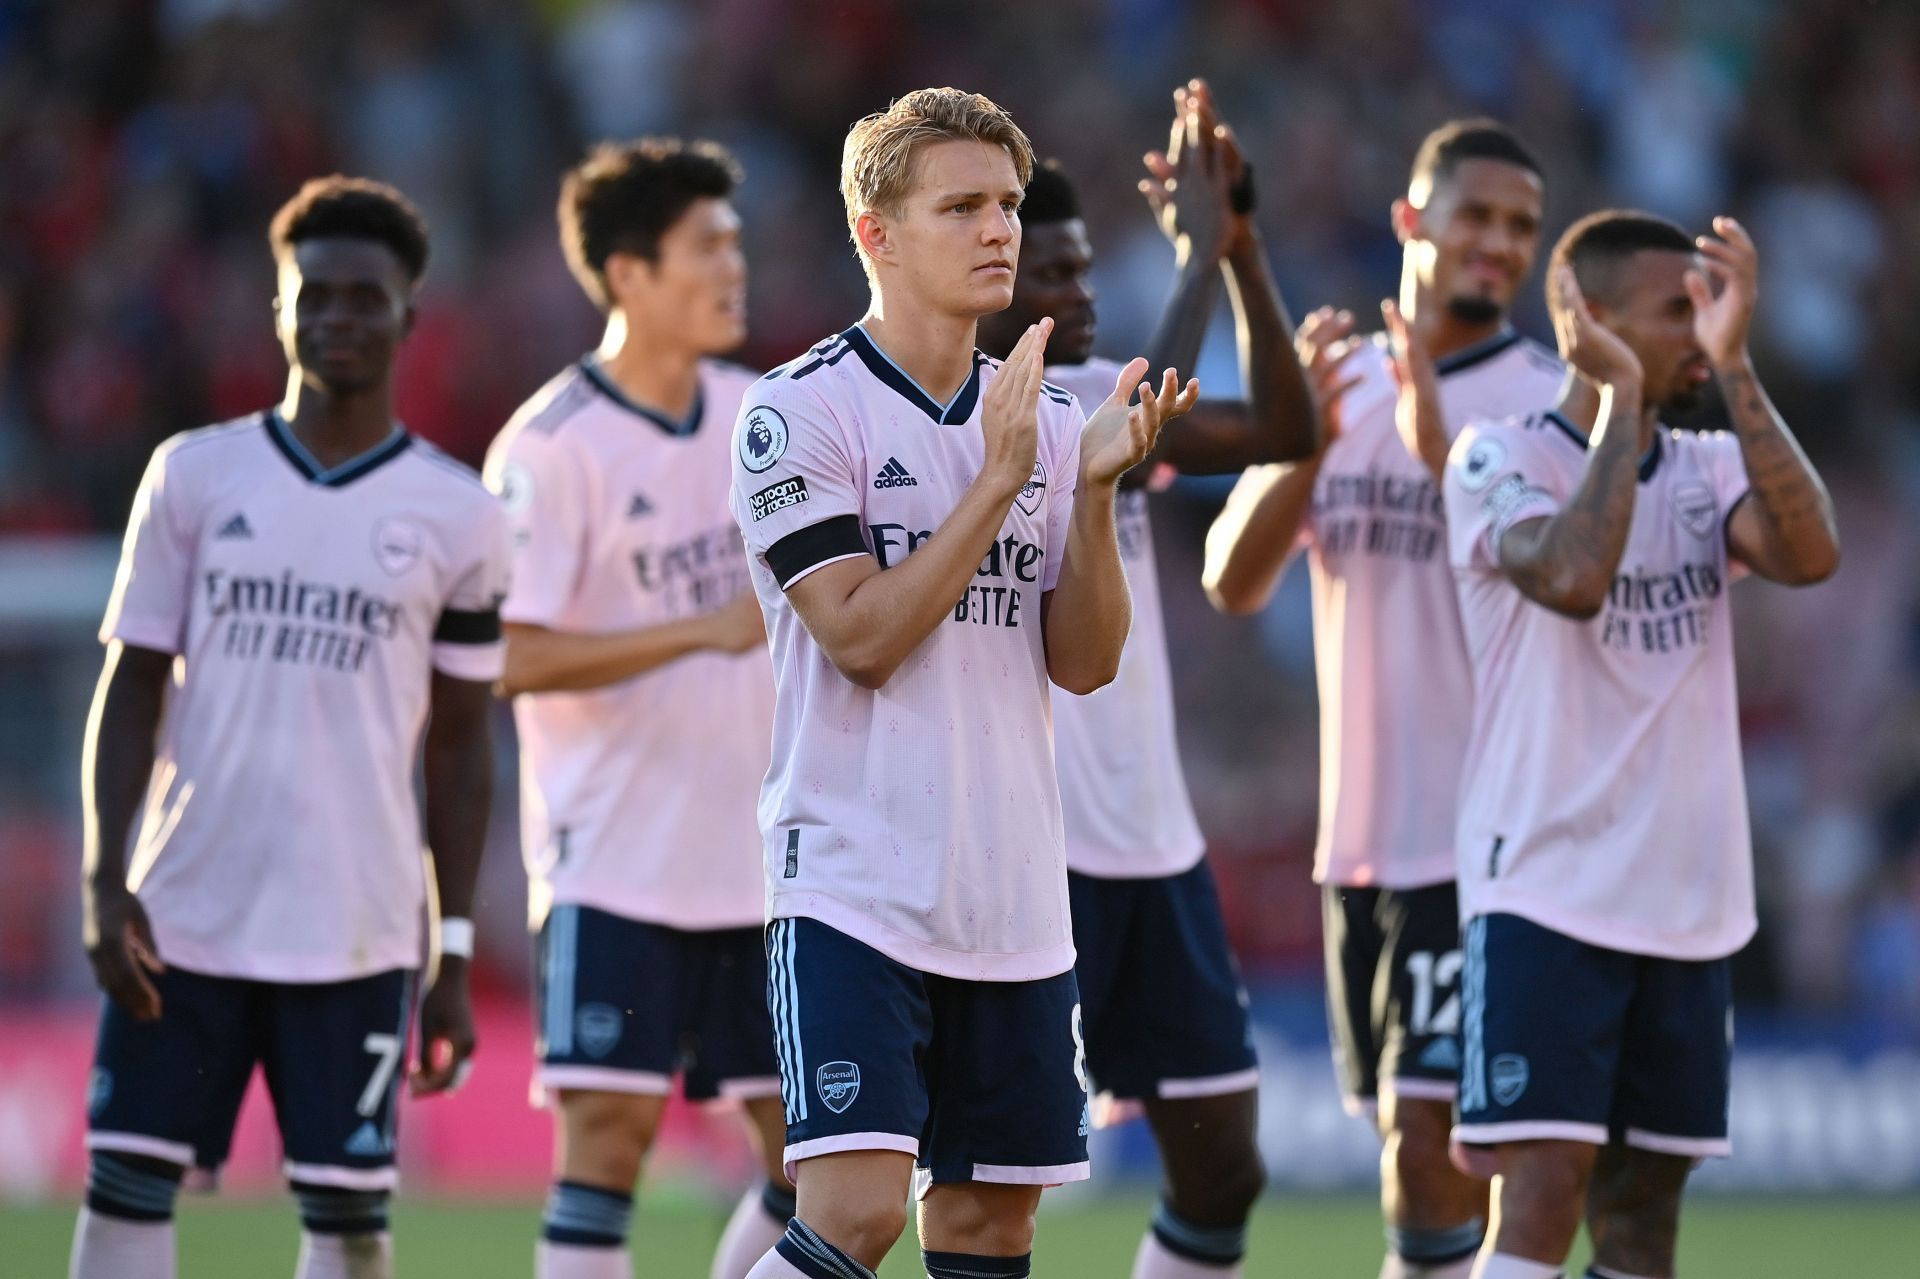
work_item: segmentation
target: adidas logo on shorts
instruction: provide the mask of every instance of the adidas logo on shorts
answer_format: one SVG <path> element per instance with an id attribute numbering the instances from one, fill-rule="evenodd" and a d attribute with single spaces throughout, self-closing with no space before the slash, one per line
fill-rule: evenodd
<path id="1" fill-rule="evenodd" d="M 364 1158 L 382 1157 L 392 1153 L 391 1145 L 372 1121 L 364 1121 L 345 1145 L 346 1154 Z"/>
<path id="2" fill-rule="evenodd" d="M 918 482 L 895 457 L 890 456 L 873 481 L 873 487 L 877 489 L 917 486 Z"/>

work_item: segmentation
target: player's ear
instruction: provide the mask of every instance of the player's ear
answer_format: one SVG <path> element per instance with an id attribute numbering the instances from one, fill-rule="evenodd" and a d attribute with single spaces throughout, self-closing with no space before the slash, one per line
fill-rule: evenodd
<path id="1" fill-rule="evenodd" d="M 633 281 L 635 258 L 630 254 L 615 252 L 608 256 L 602 268 L 602 274 L 610 307 L 617 310 L 621 304 L 621 300 L 627 293 Z"/>
<path id="2" fill-rule="evenodd" d="M 1392 227 L 1397 240 L 1403 245 L 1417 237 L 1419 230 L 1421 210 L 1413 205 L 1408 199 L 1403 196 L 1393 200 L 1390 217 Z"/>
<path id="3" fill-rule="evenodd" d="M 855 221 L 854 232 L 857 243 L 870 260 L 877 261 L 889 259 L 892 255 L 893 248 L 887 223 L 881 215 L 870 209 L 859 214 Z"/>

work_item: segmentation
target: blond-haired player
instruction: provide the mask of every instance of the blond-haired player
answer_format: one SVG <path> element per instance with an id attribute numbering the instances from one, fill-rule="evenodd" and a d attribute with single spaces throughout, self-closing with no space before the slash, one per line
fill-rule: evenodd
<path id="1" fill-rule="evenodd" d="M 1009 305 L 1020 245 L 1019 206 L 1032 163 L 1029 142 L 1006 113 L 981 95 L 927 88 L 854 125 L 842 161 L 848 220 L 873 291 L 866 318 L 765 378 L 750 392 L 736 430 L 733 499 L 769 628 L 777 684 L 773 760 L 760 805 L 768 861 L 770 994 L 787 1109 L 787 1160 L 798 1186 L 798 1215 L 752 1276 L 867 1277 L 900 1235 L 910 1180 L 918 1184 L 925 1268 L 933 1276 L 1026 1276 L 1041 1187 L 1086 1176 L 1086 1090 L 1047 684 L 1085 693 L 1113 679 L 1131 619 L 1114 524 L 1115 485 L 1198 391 L 1140 385 L 1145 363 L 1136 359 L 1089 421 L 1072 396 L 1042 382 L 1048 322 L 1030 328 L 1003 365 L 974 349 L 977 319 Z"/>

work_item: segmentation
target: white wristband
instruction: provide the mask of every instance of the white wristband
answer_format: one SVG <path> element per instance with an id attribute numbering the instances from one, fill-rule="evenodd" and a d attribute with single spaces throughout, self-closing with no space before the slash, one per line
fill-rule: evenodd
<path id="1" fill-rule="evenodd" d="M 440 920 L 440 954 L 470 959 L 474 949 L 474 926 L 470 918 L 448 917 Z"/>

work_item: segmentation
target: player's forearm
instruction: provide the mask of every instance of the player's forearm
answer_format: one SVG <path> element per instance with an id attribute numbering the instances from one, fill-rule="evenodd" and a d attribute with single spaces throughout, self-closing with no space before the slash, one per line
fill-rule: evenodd
<path id="1" fill-rule="evenodd" d="M 1218 275 L 1215 261 L 1182 250 L 1172 291 L 1144 351 L 1150 379 L 1156 379 L 1167 368 L 1177 369 L 1184 380 L 1192 378 L 1217 295 Z M 1170 462 L 1178 467 L 1183 422 L 1177 421 L 1169 424 L 1149 456 L 1122 476 L 1121 485 L 1129 488 L 1144 484 L 1151 475 L 1156 462 Z"/>
<path id="2" fill-rule="evenodd" d="M 498 690 L 506 696 L 528 693 L 589 690 L 630 679 L 712 646 L 711 619 L 701 616 L 634 630 L 595 634 L 559 631 L 543 627 L 511 623 L 506 626 L 507 647 L 506 668 Z"/>
<path id="3" fill-rule="evenodd" d="M 1230 616 L 1250 615 L 1265 607 L 1275 590 L 1310 509 L 1312 494 L 1324 454 L 1317 454 L 1306 461 L 1249 472 L 1236 487 L 1209 530 L 1206 540 L 1202 585 L 1215 609 Z"/>
<path id="4" fill-rule="evenodd" d="M 1839 563 L 1839 538 L 1832 500 L 1818 474 L 1768 398 L 1749 359 L 1744 356 L 1736 363 L 1715 369 L 1740 447 L 1755 509 L 1760 517 L 1764 538 L 1764 564 L 1752 565 L 1771 579 L 1795 585 L 1815 583 L 1833 574 Z"/>
<path id="5" fill-rule="evenodd" d="M 878 690 L 941 623 L 952 615 L 956 602 L 964 596 L 997 537 L 1020 487 L 995 471 L 985 469 L 934 533 L 900 561 L 862 578 L 843 601 L 815 611 L 805 618 L 813 635 L 842 674 L 863 688 Z"/>
<path id="6" fill-rule="evenodd" d="M 1069 692 L 1085 695 L 1111 682 L 1116 674 L 1131 623 L 1131 598 L 1118 548 L 1114 508 L 1116 491 L 1112 486 L 1082 482 L 1076 496 L 1065 553 L 1054 591 L 1043 612 L 1047 671 L 1052 682 Z"/>
<path id="7" fill-rule="evenodd" d="M 83 874 L 88 887 L 125 885 L 127 841 L 151 778 L 171 655 L 115 643 L 110 645 L 88 718 L 83 747 Z"/>
<path id="8" fill-rule="evenodd" d="M 1501 569 L 1529 599 L 1563 615 L 1585 620 L 1599 614 L 1613 585 L 1631 526 L 1640 457 L 1641 393 L 1639 383 L 1618 383 L 1603 388 L 1596 436 L 1582 478 L 1567 502 L 1551 516 L 1523 522 L 1504 533 L 1498 548 Z"/>
<path id="9" fill-rule="evenodd" d="M 1248 394 L 1252 430 L 1249 453 L 1239 465 L 1305 460 L 1316 451 L 1318 415 L 1305 373 L 1295 352 L 1292 325 L 1258 237 L 1251 234 L 1239 237 L 1224 263 L 1227 291 L 1235 316 L 1240 373 Z"/>
<path id="10" fill-rule="evenodd" d="M 427 844 L 431 853 L 441 917 L 471 918 L 489 819 L 494 767 L 487 686 L 434 672 L 433 701 L 423 752 L 424 807 Z"/>

